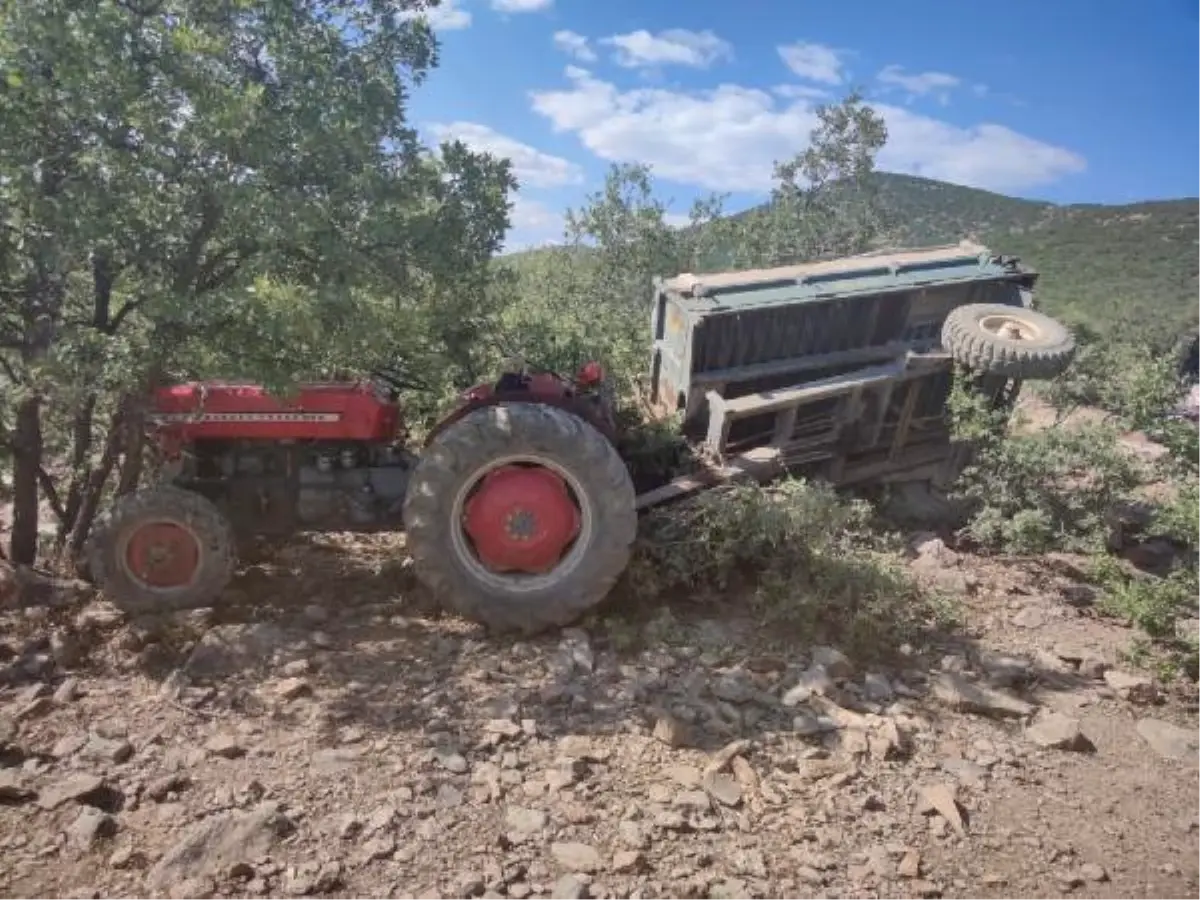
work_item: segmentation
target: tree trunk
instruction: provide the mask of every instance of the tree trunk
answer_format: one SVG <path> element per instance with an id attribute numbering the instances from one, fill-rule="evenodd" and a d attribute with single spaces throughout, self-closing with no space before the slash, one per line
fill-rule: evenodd
<path id="1" fill-rule="evenodd" d="M 119 411 L 113 417 L 100 461 L 91 471 L 85 488 L 82 492 L 80 504 L 73 521 L 66 548 L 68 558 L 76 560 L 80 558 L 98 511 L 105 487 L 116 463 L 123 442 L 124 418 Z"/>
<path id="2" fill-rule="evenodd" d="M 116 496 L 124 496 L 137 490 L 142 477 L 144 456 L 144 438 L 143 425 L 144 417 L 139 405 L 132 409 L 127 421 L 122 425 L 124 456 L 120 470 L 120 474 L 116 492 Z"/>
<path id="3" fill-rule="evenodd" d="M 85 488 L 92 471 L 89 462 L 92 448 L 93 432 L 93 418 L 97 401 L 96 394 L 89 394 L 83 401 L 74 417 L 72 432 L 73 437 L 71 479 L 56 539 L 56 547 L 61 550 L 72 530 L 83 499 Z"/>
<path id="4" fill-rule="evenodd" d="M 12 444 L 14 457 L 13 520 L 10 542 L 10 556 L 13 563 L 20 565 L 34 565 L 37 559 L 39 518 L 39 478 L 41 467 L 43 446 L 40 416 L 40 398 L 32 395 L 21 400 L 17 406 Z"/>

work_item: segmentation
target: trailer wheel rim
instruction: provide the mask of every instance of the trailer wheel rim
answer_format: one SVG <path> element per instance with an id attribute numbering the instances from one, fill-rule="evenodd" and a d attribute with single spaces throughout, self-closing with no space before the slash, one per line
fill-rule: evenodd
<path id="1" fill-rule="evenodd" d="M 1042 329 L 1032 322 L 1019 316 L 1000 313 L 994 313 L 984 316 L 979 323 L 981 328 L 996 337 L 1016 343 L 1023 343 L 1031 341 L 1039 341 L 1042 337 Z"/>
<path id="2" fill-rule="evenodd" d="M 119 558 L 126 575 L 147 588 L 167 590 L 185 587 L 193 583 L 200 568 L 203 546 L 194 531 L 182 523 L 171 520 L 154 520 L 138 525 L 125 539 Z"/>
<path id="3" fill-rule="evenodd" d="M 591 540 L 594 523 L 593 508 L 579 479 L 562 466 L 547 457 L 528 454 L 498 458 L 474 473 L 457 492 L 452 509 L 451 539 L 453 552 L 472 577 L 494 589 L 506 592 L 531 592 L 545 589 L 564 579 L 582 563 Z"/>

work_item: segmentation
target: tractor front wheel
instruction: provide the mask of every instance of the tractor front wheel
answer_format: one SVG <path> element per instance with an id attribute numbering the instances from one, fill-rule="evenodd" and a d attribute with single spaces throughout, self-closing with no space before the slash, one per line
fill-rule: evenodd
<path id="1" fill-rule="evenodd" d="M 417 465 L 403 507 L 408 545 L 418 576 L 447 608 L 498 631 L 514 631 L 528 634 L 571 623 L 603 600 L 625 569 L 636 533 L 637 521 L 633 483 L 617 450 L 601 433 L 580 418 L 558 407 L 522 403 L 487 407 L 474 411 L 441 433 Z"/>
<path id="2" fill-rule="evenodd" d="M 221 512 L 204 496 L 176 487 L 164 485 L 126 496 L 116 503 L 107 521 L 99 525 L 89 547 L 89 569 L 97 585 L 111 602 L 132 613 L 172 612 L 211 605 L 232 578 L 235 558 L 233 533 Z"/>

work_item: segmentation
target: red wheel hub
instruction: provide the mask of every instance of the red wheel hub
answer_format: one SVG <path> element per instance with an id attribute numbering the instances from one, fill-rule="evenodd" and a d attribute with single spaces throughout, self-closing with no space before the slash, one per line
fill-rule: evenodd
<path id="1" fill-rule="evenodd" d="M 547 468 L 511 465 L 499 468 L 486 475 L 464 508 L 463 527 L 474 543 L 478 558 L 487 567 L 498 572 L 547 573 L 557 565 L 567 547 L 579 535 L 581 520 L 580 513 L 562 478 Z"/>
<path id="2" fill-rule="evenodd" d="M 152 522 L 139 527 L 130 537 L 125 550 L 125 563 L 130 574 L 148 586 L 159 588 L 173 588 L 183 586 L 191 582 L 199 566 L 201 552 L 199 542 L 190 530 L 178 524 L 170 522 Z"/>

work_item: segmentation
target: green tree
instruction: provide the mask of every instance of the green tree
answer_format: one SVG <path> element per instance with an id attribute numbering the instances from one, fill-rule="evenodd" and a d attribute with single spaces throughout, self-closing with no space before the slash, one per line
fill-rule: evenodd
<path id="1" fill-rule="evenodd" d="M 817 111 L 818 124 L 812 132 L 808 148 L 793 159 L 775 164 L 775 187 L 766 206 L 744 219 L 741 231 L 735 238 L 734 263 L 740 267 L 770 267 L 865 252 L 887 225 L 878 197 L 877 185 L 872 176 L 877 156 L 887 141 L 887 129 L 882 117 L 855 92 L 838 103 L 821 106 Z"/>
<path id="2" fill-rule="evenodd" d="M 807 150 L 774 168 L 777 184 L 769 204 L 748 214 L 724 217 L 724 196 L 707 196 L 694 203 L 687 225 L 671 226 L 666 205 L 657 195 L 650 168 L 641 164 L 612 166 L 602 189 L 567 214 L 565 245 L 521 254 L 504 264 L 514 276 L 505 305 L 505 334 L 532 357 L 568 369 L 590 355 L 607 363 L 627 389 L 632 387 L 650 356 L 648 334 L 653 278 L 688 272 L 701 273 L 730 268 L 782 264 L 832 254 L 856 253 L 867 248 L 884 227 L 872 179 L 875 157 L 887 138 L 882 119 L 854 93 L 841 102 L 820 108 Z"/>
<path id="3" fill-rule="evenodd" d="M 32 563 L 36 555 L 39 488 L 60 516 L 63 540 L 80 543 L 110 472 L 124 453 L 123 486 L 136 484 L 140 466 L 139 400 L 166 374 L 232 364 L 280 378 L 310 371 L 337 347 L 358 367 L 412 344 L 410 323 L 427 329 L 426 342 L 469 368 L 492 256 L 508 226 L 509 164 L 453 144 L 431 155 L 405 119 L 406 98 L 436 61 L 437 44 L 420 14 L 425 0 L 48 0 L 0 2 L 0 356 L 5 400 L 0 408 L 13 467 L 14 523 L 10 552 L 15 562 Z"/>
<path id="4" fill-rule="evenodd" d="M 602 189 L 589 196 L 581 207 L 566 211 L 565 244 L 528 253 L 504 265 L 513 274 L 503 331 L 506 344 L 528 354 L 530 360 L 568 371 L 589 357 L 603 361 L 627 390 L 646 363 L 652 278 L 699 267 L 710 250 L 721 209 L 720 197 L 703 198 L 694 204 L 687 226 L 677 227 L 668 221 L 667 204 L 657 197 L 651 171 L 644 165 L 613 165 Z"/>

